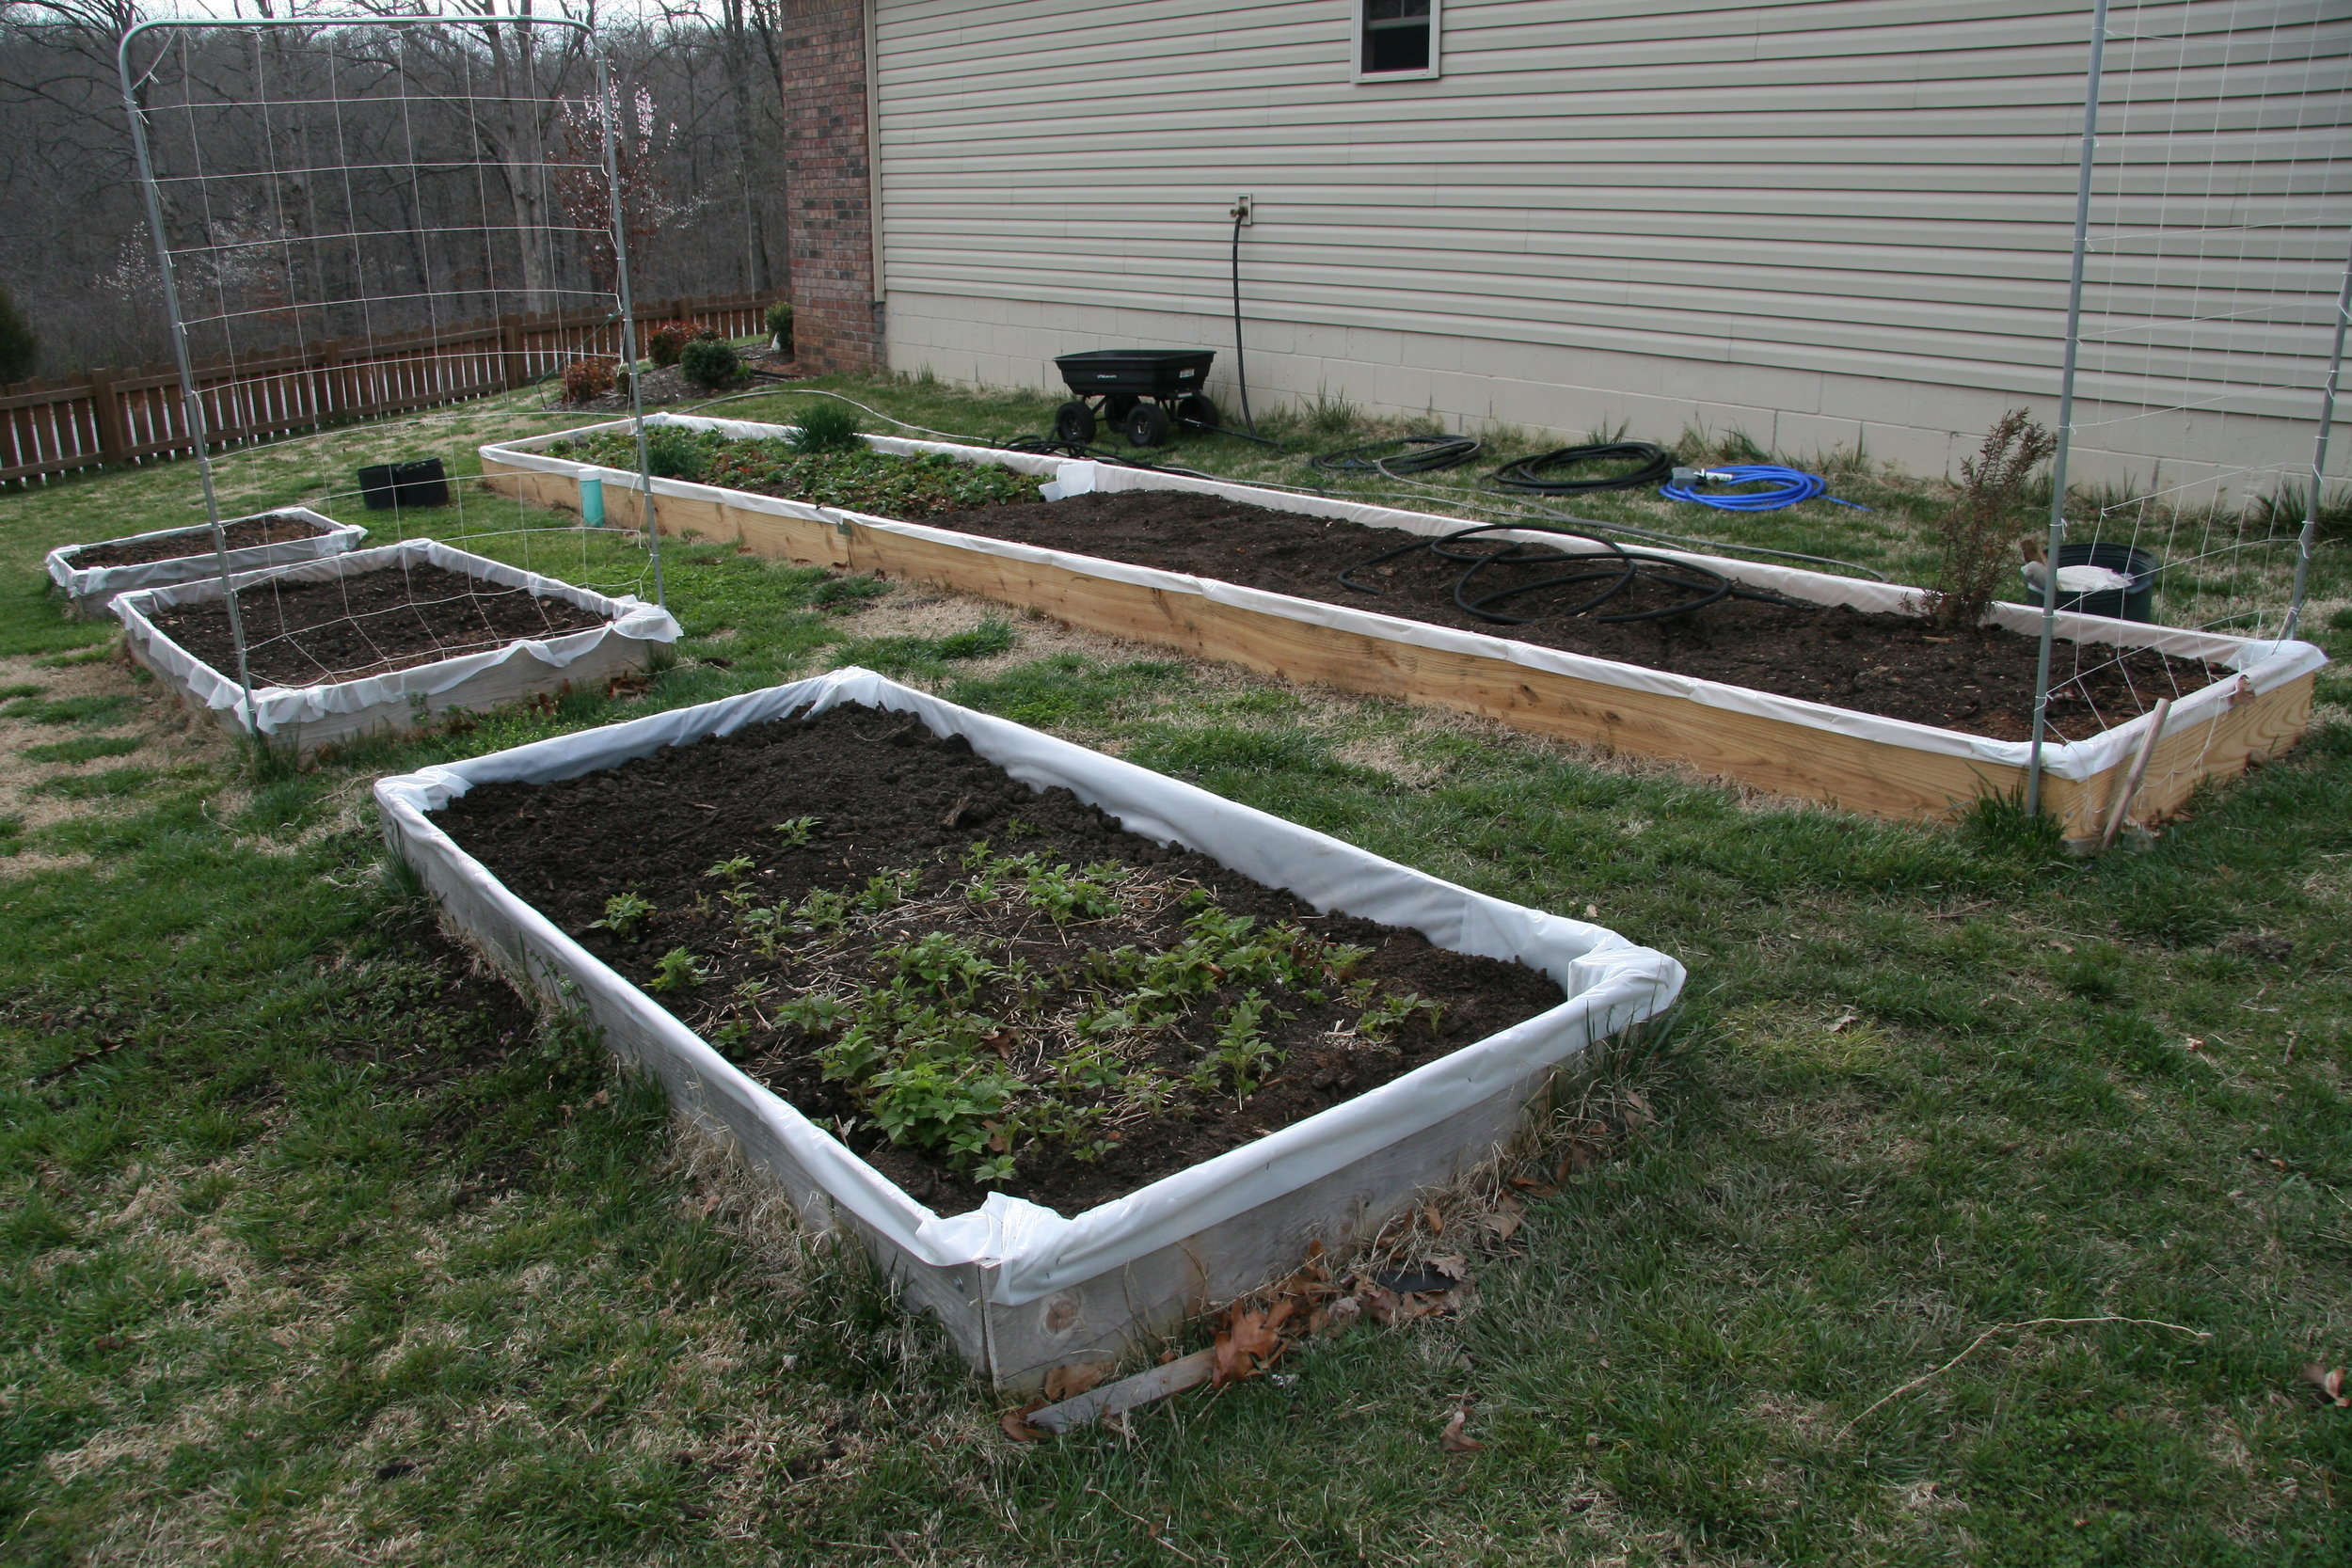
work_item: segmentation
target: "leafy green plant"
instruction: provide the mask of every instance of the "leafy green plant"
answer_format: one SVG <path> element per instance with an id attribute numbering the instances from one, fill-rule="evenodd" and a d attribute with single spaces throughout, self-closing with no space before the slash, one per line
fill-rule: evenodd
<path id="1" fill-rule="evenodd" d="M 645 432 L 645 465 L 654 477 L 699 482 L 705 478 L 709 466 L 708 452 L 692 430 L 674 425 L 649 425 Z M 633 451 L 627 466 L 634 467 Z"/>
<path id="2" fill-rule="evenodd" d="M 810 892 L 793 911 L 796 922 L 816 932 L 835 929 L 847 923 L 850 911 L 850 901 L 847 895 L 832 890 L 817 889 Z"/>
<path id="3" fill-rule="evenodd" d="M 777 301 L 770 306 L 765 314 L 765 323 L 768 332 L 781 352 L 791 353 L 793 348 L 793 308 L 788 301 Z"/>
<path id="4" fill-rule="evenodd" d="M 686 380 L 707 390 L 715 390 L 731 385 L 742 377 L 743 370 L 741 356 L 732 345 L 723 341 L 698 339 L 682 345 L 677 366 Z"/>
<path id="5" fill-rule="evenodd" d="M 603 918 L 591 923 L 591 927 L 606 929 L 619 939 L 628 940 L 632 936 L 637 927 L 657 911 L 654 905 L 634 892 L 628 892 L 608 897 Z"/>
<path id="6" fill-rule="evenodd" d="M 884 912 L 906 901 L 919 875 L 911 871 L 891 871 L 871 877 L 865 888 L 851 897 L 851 903 L 857 910 L 869 914 Z"/>
<path id="7" fill-rule="evenodd" d="M 1235 1097 L 1246 1099 L 1262 1087 L 1265 1077 L 1283 1061 L 1282 1055 L 1264 1038 L 1260 1026 L 1270 1009 L 1261 992 L 1253 989 L 1229 1009 L 1220 1024 L 1211 1060 L 1224 1069 Z"/>
<path id="8" fill-rule="evenodd" d="M 984 839 L 963 848 L 939 908 L 1027 929 L 1033 914 L 1060 928 L 1138 921 L 1165 933 L 1169 914 L 1181 915 L 1175 939 L 1156 947 L 1122 940 L 1089 947 L 1067 936 L 1061 958 L 1041 971 L 1014 951 L 1017 938 L 948 928 L 905 930 L 907 902 L 926 895 L 925 871 L 905 867 L 878 872 L 857 890 L 814 889 L 796 907 L 759 907 L 723 892 L 736 943 L 814 978 L 804 995 L 777 1004 L 761 978 L 740 985 L 698 1025 L 717 1044 L 744 1041 L 751 1020 L 797 1034 L 826 1082 L 842 1086 L 881 1135 L 927 1150 L 972 1180 L 1001 1181 L 1016 1174 L 1026 1152 L 1048 1148 L 1077 1161 L 1098 1160 L 1117 1147 L 1119 1119 L 1166 1111 L 1194 1099 L 1257 1094 L 1285 1059 L 1271 1032 L 1295 1015 L 1280 1000 L 1318 1008 L 1333 1006 L 1341 990 L 1359 1018 L 1333 1034 L 1378 1044 L 1436 1006 L 1355 974 L 1369 951 L 1319 939 L 1295 921 L 1270 925 L 1223 907 L 1204 889 L 1157 881 L 1143 868 L 1110 860 L 1078 866 L 1044 851 L 1001 852 Z M 678 948 L 661 965 L 655 989 L 680 989 L 699 981 L 691 955 Z M 1199 1061 L 1182 1073 L 1165 1065 L 1168 1031 L 1198 1042 Z M 749 855 L 715 863 L 707 876 L 735 881 L 753 872 Z M 774 825 L 790 841 L 804 836 L 814 817 Z"/>
<path id="9" fill-rule="evenodd" d="M 774 825 L 774 831 L 779 836 L 780 847 L 787 849 L 804 847 L 809 844 L 814 831 L 819 824 L 820 819 L 811 816 L 803 816 Z"/>
<path id="10" fill-rule="evenodd" d="M 666 991 L 689 989 L 702 985 L 709 977 L 701 960 L 688 949 L 679 946 L 664 954 L 656 963 L 656 973 L 646 983 L 648 989 Z"/>
<path id="11" fill-rule="evenodd" d="M 793 433 L 788 438 L 792 450 L 803 456 L 837 452 L 866 451 L 860 436 L 856 412 L 844 403 L 827 398 L 799 412 Z"/>
<path id="12" fill-rule="evenodd" d="M 776 438 L 734 439 L 715 431 L 691 432 L 670 426 L 697 449 L 696 470 L 691 477 L 701 483 L 911 520 L 946 512 L 1036 500 L 1036 480 L 993 464 L 965 462 L 939 453 L 901 456 L 871 450 L 856 439 L 854 417 L 845 410 L 850 444 L 816 451 L 803 450 L 798 442 Z M 624 469 L 636 467 L 635 442 L 626 432 L 597 432 L 549 447 L 551 454 Z M 821 588 L 812 597 L 822 603 L 834 602 Z M 801 426 L 818 416 L 812 410 Z"/>
<path id="13" fill-rule="evenodd" d="M 1434 1030 L 1443 1010 L 1440 1005 L 1423 999 L 1413 993 L 1396 993 L 1371 998 L 1357 1020 L 1356 1030 L 1365 1037 L 1384 1044 L 1416 1015 L 1426 1015 L 1429 1026 Z"/>

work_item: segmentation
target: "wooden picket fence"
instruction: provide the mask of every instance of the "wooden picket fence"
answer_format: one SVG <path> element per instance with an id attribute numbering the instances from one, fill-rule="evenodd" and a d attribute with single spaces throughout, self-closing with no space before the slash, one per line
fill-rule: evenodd
<path id="1" fill-rule="evenodd" d="M 334 341 L 278 355 L 203 361 L 195 368 L 209 445 L 218 449 L 379 416 L 490 396 L 522 387 L 581 356 L 619 354 L 618 317 L 603 311 L 504 315 L 493 323 L 359 341 Z M 134 369 L 96 369 L 81 376 L 29 381 L 0 388 L 0 483 L 27 483 L 80 470 L 184 456 L 194 450 L 175 367 L 150 363 Z M 768 298 L 748 295 L 643 303 L 633 312 L 640 325 L 686 318 L 737 338 L 763 333 Z"/>

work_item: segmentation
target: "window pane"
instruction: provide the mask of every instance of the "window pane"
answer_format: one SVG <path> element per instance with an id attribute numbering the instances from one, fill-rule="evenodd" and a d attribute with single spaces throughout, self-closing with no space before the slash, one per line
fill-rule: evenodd
<path id="1" fill-rule="evenodd" d="M 1361 70 L 1366 73 L 1426 71 L 1431 66 L 1431 0 L 1364 0 L 1364 24 L 1361 44 Z"/>

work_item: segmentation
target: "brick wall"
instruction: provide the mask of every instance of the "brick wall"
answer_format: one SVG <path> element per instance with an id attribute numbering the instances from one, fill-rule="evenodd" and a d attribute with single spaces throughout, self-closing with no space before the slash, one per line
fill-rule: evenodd
<path id="1" fill-rule="evenodd" d="M 867 85 L 863 0 L 781 0 L 779 25 L 782 45 L 791 290 L 797 355 L 803 368 L 823 371 L 870 368 L 882 363 L 882 321 L 873 275 L 866 105 Z"/>

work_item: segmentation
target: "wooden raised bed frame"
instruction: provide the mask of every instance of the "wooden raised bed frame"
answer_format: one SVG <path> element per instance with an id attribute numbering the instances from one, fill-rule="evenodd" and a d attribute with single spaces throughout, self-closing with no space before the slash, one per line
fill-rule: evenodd
<path id="1" fill-rule="evenodd" d="M 1890 820 L 1950 820 L 1979 798 L 2023 792 L 2026 768 L 1951 743 L 2001 744 L 1894 721 L 1865 721 L 1921 737 L 1907 744 L 1839 727 L 1851 711 L 1791 700 L 1772 704 L 1795 717 L 1739 711 L 1643 686 L 1677 684 L 1645 671 L 1629 686 L 1527 666 L 1502 639 L 1411 627 L 1390 617 L 1342 611 L 1356 626 L 1322 625 L 1330 607 L 1250 590 L 1254 605 L 1120 578 L 1135 568 L 1065 554 L 1048 562 L 1027 546 L 674 481 L 655 481 L 660 531 L 729 542 L 773 559 L 930 583 L 1041 612 L 1076 627 L 1156 644 L 1290 680 L 1476 714 L 1531 733 L 1604 751 L 1680 764 L 1700 774 Z M 2046 747 L 2042 800 L 2073 844 L 2092 843 L 2120 804 L 2145 824 L 2175 811 L 2207 782 L 2230 779 L 2294 746 L 2309 726 L 2317 650 L 2169 628 L 2131 626 L 2121 634 L 2133 642 L 2164 641 L 2172 651 L 2244 657 L 2268 689 L 2243 675 L 2203 701 L 2185 699 L 2154 749 L 2143 785 L 2131 802 L 2120 801 L 2145 716 L 2096 737 L 2113 756 L 2079 777 L 2065 776 L 2064 746 Z M 1462 520 L 1351 506 L 1307 497 L 977 449 L 868 436 L 875 448 L 897 452 L 943 451 L 1051 477 L 1084 468 L 1089 486 L 1203 490 L 1281 510 L 1458 528 Z M 609 522 L 635 529 L 643 519 L 633 477 L 530 451 L 562 436 L 481 449 L 489 486 L 544 508 L 579 511 L 579 471 L 602 473 Z M 1832 577 L 1696 556 L 1742 578 L 1824 595 L 1879 588 Z M 2060 615 L 2061 637 L 2113 639 L 2122 624 L 2088 616 Z M 2022 631 L 2038 625 L 2039 610 L 2003 604 L 1994 618 Z M 2279 681 L 2279 649 L 2303 649 L 2288 662 L 2312 666 Z"/>

